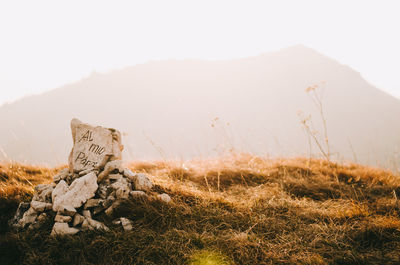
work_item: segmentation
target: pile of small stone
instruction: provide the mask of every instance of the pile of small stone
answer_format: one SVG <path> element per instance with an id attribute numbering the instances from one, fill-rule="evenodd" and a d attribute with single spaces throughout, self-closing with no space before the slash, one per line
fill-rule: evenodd
<path id="1" fill-rule="evenodd" d="M 134 173 L 129 168 L 123 168 L 120 153 L 123 147 L 120 143 L 120 134 L 116 130 L 90 126 L 74 119 L 71 123 L 74 145 L 69 161 L 69 168 L 63 169 L 54 177 L 52 184 L 42 184 L 35 187 L 33 198 L 30 203 L 21 203 L 14 217 L 9 223 L 16 229 L 22 229 L 26 228 L 37 229 L 51 216 L 55 215 L 54 224 L 51 235 L 60 234 L 74 234 L 80 231 L 97 229 L 108 231 L 109 229 L 106 225 L 95 218 L 101 214 L 110 216 L 123 199 L 147 198 L 151 196 L 168 203 L 172 199 L 166 194 L 157 194 L 155 197 L 151 191 L 153 184 L 147 175 L 143 173 Z M 126 231 L 133 228 L 130 219 L 122 218 L 113 221 L 114 224 L 121 224 Z M 99 131 L 104 134 L 104 130 L 110 130 L 110 134 L 99 136 Z M 107 152 L 108 144 L 110 150 Z M 85 136 L 87 132 L 91 133 Z"/>

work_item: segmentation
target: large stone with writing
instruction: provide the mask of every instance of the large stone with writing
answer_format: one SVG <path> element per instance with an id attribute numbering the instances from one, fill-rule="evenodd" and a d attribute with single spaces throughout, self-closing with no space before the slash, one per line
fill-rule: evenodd
<path id="1" fill-rule="evenodd" d="M 121 159 L 121 153 L 123 149 L 121 142 L 121 134 L 117 130 L 106 128 L 99 126 L 94 127 L 88 124 L 83 123 L 77 119 L 72 119 L 71 124 L 71 128 L 73 140 L 73 147 L 69 157 L 69 166 L 70 172 L 79 172 L 83 170 L 98 169 L 102 169 L 107 162 L 111 160 Z"/>

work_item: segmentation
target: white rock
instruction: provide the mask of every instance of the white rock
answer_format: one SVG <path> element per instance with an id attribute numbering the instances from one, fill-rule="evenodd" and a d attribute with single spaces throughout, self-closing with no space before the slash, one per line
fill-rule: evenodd
<path id="1" fill-rule="evenodd" d="M 30 207 L 30 203 L 22 202 L 21 202 L 18 207 L 16 212 L 13 218 L 9 221 L 9 225 L 15 228 L 19 228 L 20 227 L 19 224 L 20 220 L 23 218 L 24 214 Z"/>
<path id="2" fill-rule="evenodd" d="M 168 194 L 165 193 L 157 195 L 157 198 L 167 203 L 171 202 L 171 200 L 172 200 Z"/>
<path id="3" fill-rule="evenodd" d="M 52 205 L 51 203 L 41 202 L 33 200 L 32 199 L 30 206 L 31 204 L 31 206 L 35 211 L 40 212 L 44 212 L 42 211 L 47 210 L 51 209 Z"/>
<path id="4" fill-rule="evenodd" d="M 34 191 L 40 193 L 45 190 L 49 188 L 50 187 L 52 186 L 49 184 L 40 184 L 34 187 Z"/>
<path id="5" fill-rule="evenodd" d="M 49 189 L 46 190 L 41 193 L 39 197 L 41 198 L 43 202 L 52 203 L 52 194 L 53 188 Z"/>
<path id="6" fill-rule="evenodd" d="M 109 231 L 109 228 L 101 222 L 94 220 L 90 218 L 87 219 L 90 225 L 94 228 L 98 230 L 102 230 Z"/>
<path id="7" fill-rule="evenodd" d="M 134 182 L 135 188 L 137 190 L 147 191 L 151 189 L 153 185 L 151 181 L 146 174 L 142 173 L 138 173 L 140 174 L 136 174 L 136 178 Z"/>
<path id="8" fill-rule="evenodd" d="M 69 157 L 69 166 L 70 172 L 77 172 L 88 169 L 100 169 L 106 164 L 108 160 L 120 159 L 123 148 L 121 141 L 121 136 L 119 132 L 114 129 L 110 129 L 99 126 L 96 127 L 83 123 L 77 119 L 72 119 L 71 124 L 71 130 L 74 144 Z"/>
<path id="9" fill-rule="evenodd" d="M 103 201 L 104 200 L 96 199 L 90 199 L 85 203 L 84 208 L 85 209 L 92 208 L 100 205 Z"/>
<path id="10" fill-rule="evenodd" d="M 120 220 L 123 227 L 125 231 L 131 231 L 133 228 L 132 222 L 129 219 L 122 217 L 121 216 Z"/>
<path id="11" fill-rule="evenodd" d="M 117 200 L 115 201 L 114 201 L 112 205 L 105 210 L 106 215 L 108 216 L 112 215 L 113 211 L 114 213 L 115 208 L 116 208 L 120 205 L 121 201 Z"/>
<path id="12" fill-rule="evenodd" d="M 68 224 L 69 223 L 62 223 L 56 222 L 53 227 L 51 234 L 51 236 L 60 235 L 71 235 L 75 234 L 79 232 L 79 229 L 69 227 Z"/>
<path id="13" fill-rule="evenodd" d="M 112 181 L 120 181 L 123 177 L 123 175 L 119 174 L 110 174 L 108 175 L 108 179 L 110 179 Z"/>
<path id="14" fill-rule="evenodd" d="M 122 172 L 123 170 L 122 165 L 122 161 L 120 160 L 115 160 L 108 162 L 105 166 L 103 170 L 99 175 L 98 178 L 98 182 L 100 182 L 112 172 L 112 171 L 117 170 L 119 171 L 117 172 Z"/>
<path id="15" fill-rule="evenodd" d="M 64 207 L 68 205 L 74 208 L 79 208 L 83 204 L 90 198 L 94 197 L 96 191 L 98 187 L 97 183 L 97 179 L 96 174 L 92 172 L 88 174 L 73 181 L 67 192 L 63 195 L 55 197 L 53 203 L 53 210 L 56 211 L 60 210 Z M 60 181 L 59 185 L 62 182 Z"/>
<path id="16" fill-rule="evenodd" d="M 116 191 L 116 195 L 117 199 L 128 199 L 130 194 L 130 190 L 128 186 L 125 186 L 120 188 Z"/>
<path id="17" fill-rule="evenodd" d="M 52 193 L 52 202 L 54 203 L 56 197 L 61 196 L 62 196 L 67 192 L 69 187 L 67 183 L 63 180 L 61 180 L 56 186 L 53 190 Z"/>
<path id="18" fill-rule="evenodd" d="M 57 175 L 56 175 L 54 176 L 53 177 L 53 182 L 56 183 L 57 183 L 61 180 L 62 180 L 61 176 Z"/>
<path id="19" fill-rule="evenodd" d="M 53 184 L 39 184 L 41 185 L 37 185 L 34 190 L 33 200 L 41 202 L 50 202 L 51 200 L 51 196 L 53 189 L 54 189 Z"/>
<path id="20" fill-rule="evenodd" d="M 62 205 L 58 211 L 58 214 L 62 215 L 71 216 L 71 217 L 75 215 L 77 211 L 76 210 L 75 208 L 69 205 Z"/>
<path id="21" fill-rule="evenodd" d="M 42 223 L 47 219 L 47 214 L 45 213 L 41 213 L 37 218 L 37 222 L 41 224 Z"/>
<path id="22" fill-rule="evenodd" d="M 92 219 L 91 218 L 87 218 L 83 221 L 82 226 L 82 228 L 86 230 L 100 230 L 109 231 L 109 228 L 107 226 L 100 222 Z"/>
<path id="23" fill-rule="evenodd" d="M 110 187 L 114 189 L 114 190 L 118 190 L 120 188 L 124 186 L 128 186 L 128 181 L 124 178 L 120 177 L 122 178 L 120 178 L 115 182 L 110 185 Z"/>
<path id="24" fill-rule="evenodd" d="M 65 180 L 68 184 L 72 184 L 72 182 L 76 179 L 80 177 L 80 175 L 76 173 L 72 174 L 68 175 L 68 176 Z"/>
<path id="25" fill-rule="evenodd" d="M 84 221 L 83 221 L 81 226 L 83 230 L 92 230 L 92 228 L 89 224 L 88 220 L 85 218 Z"/>
<path id="26" fill-rule="evenodd" d="M 126 168 L 123 171 L 123 175 L 129 179 L 133 182 L 134 182 L 136 178 L 136 174 L 131 171 L 130 169 Z"/>
<path id="27" fill-rule="evenodd" d="M 65 216 L 57 214 L 55 217 L 54 221 L 56 222 L 63 223 L 67 223 L 72 221 L 72 217 L 70 216 Z"/>
<path id="28" fill-rule="evenodd" d="M 69 169 L 67 168 L 64 169 L 58 172 L 58 174 L 53 177 L 53 181 L 57 183 L 61 180 L 65 180 L 68 177 L 69 173 Z"/>
<path id="29" fill-rule="evenodd" d="M 24 214 L 23 216 L 18 223 L 19 226 L 23 228 L 24 227 L 28 224 L 34 223 L 35 222 L 39 212 L 35 211 L 31 206 Z"/>
<path id="30" fill-rule="evenodd" d="M 107 198 L 108 189 L 108 185 L 104 184 L 104 182 L 100 183 L 98 188 L 97 193 L 98 194 L 100 198 L 105 199 Z"/>
<path id="31" fill-rule="evenodd" d="M 85 218 L 91 218 L 91 214 L 89 210 L 83 210 L 82 213 Z"/>
<path id="32" fill-rule="evenodd" d="M 111 222 L 115 225 L 117 225 L 121 224 L 121 220 L 119 219 L 117 219 Z"/>
<path id="33" fill-rule="evenodd" d="M 103 205 L 104 205 L 105 208 L 109 208 L 113 203 L 116 199 L 114 196 L 109 196 L 105 201 Z"/>
<path id="34" fill-rule="evenodd" d="M 111 128 L 112 134 L 113 137 L 112 146 L 113 153 L 112 154 L 111 160 L 121 160 L 122 158 L 122 152 L 124 148 L 123 144 L 122 146 L 122 141 L 121 134 L 119 131 L 112 128 Z"/>
<path id="35" fill-rule="evenodd" d="M 145 192 L 141 191 L 131 191 L 130 194 L 133 198 L 136 198 L 147 197 L 147 194 Z"/>
<path id="36" fill-rule="evenodd" d="M 83 176 L 93 171 L 96 175 L 98 174 L 98 170 L 95 170 L 91 168 L 87 169 L 79 172 L 79 174 L 77 175 L 82 176 Z"/>
<path id="37" fill-rule="evenodd" d="M 82 223 L 83 223 L 83 222 L 85 219 L 85 217 L 79 214 L 77 214 L 74 216 L 73 225 L 74 226 L 76 226 Z"/>
<path id="38" fill-rule="evenodd" d="M 129 187 L 128 182 L 125 178 L 120 178 L 118 181 L 110 185 L 115 191 L 116 192 L 115 194 L 117 199 L 125 199 L 129 198 L 129 194 L 131 190 Z"/>

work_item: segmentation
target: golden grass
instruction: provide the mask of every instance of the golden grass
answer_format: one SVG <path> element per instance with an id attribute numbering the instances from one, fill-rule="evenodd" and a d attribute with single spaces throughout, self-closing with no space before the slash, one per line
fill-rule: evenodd
<path id="1" fill-rule="evenodd" d="M 52 178 L 62 167 L 52 168 L 40 167 L 15 163 L 8 163 L 6 164 L 0 164 L 0 193 L 2 199 L 10 199 L 12 198 L 20 200 L 25 200 L 33 194 L 33 190 L 35 186 L 39 184 L 43 184 L 52 182 Z"/>
<path id="2" fill-rule="evenodd" d="M 317 159 L 294 158 L 290 159 L 268 159 L 247 154 L 237 154 L 227 157 L 187 161 L 135 161 L 128 164 L 131 170 L 148 173 L 156 185 L 152 192 L 167 192 L 173 199 L 173 203 L 165 204 L 155 201 L 126 201 L 113 217 L 126 216 L 134 221 L 135 231 L 126 234 L 110 224 L 111 220 L 103 219 L 112 229 L 111 233 L 101 234 L 83 233 L 79 236 L 69 238 L 68 249 L 76 252 L 68 261 L 73 263 L 166 264 L 323 264 L 395 264 L 400 261 L 400 213 L 398 199 L 400 195 L 400 176 L 388 171 L 354 164 L 339 164 Z M 51 177 L 59 168 L 54 169 L 10 164 L 0 166 L 0 200 L 25 200 L 31 196 L 34 185 L 51 182 Z M 67 260 L 51 256 L 51 251 L 66 251 L 63 239 L 47 239 L 47 234 L 40 236 L 27 232 L 16 239 L 14 234 L 8 232 L 8 242 L 14 244 L 20 261 L 31 263 L 37 262 L 40 255 L 47 254 L 46 263 L 59 263 Z M 28 240 L 45 241 L 34 247 Z M 90 253 L 99 248 L 103 250 L 96 257 Z M 18 251 L 22 245 L 25 252 Z"/>

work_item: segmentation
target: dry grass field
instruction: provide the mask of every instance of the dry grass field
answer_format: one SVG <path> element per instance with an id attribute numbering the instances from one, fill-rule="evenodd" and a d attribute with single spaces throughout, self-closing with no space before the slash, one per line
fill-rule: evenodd
<path id="1" fill-rule="evenodd" d="M 29 201 L 36 184 L 52 182 L 52 177 L 60 168 L 46 168 L 15 164 L 1 164 L 0 169 L 0 264 L 250 264 L 400 264 L 400 258 L 400 177 L 388 171 L 352 164 L 342 165 L 324 160 L 300 158 L 294 159 L 267 159 L 247 154 L 237 154 L 217 159 L 188 161 L 184 163 L 177 161 L 136 161 L 126 165 L 135 171 L 148 173 L 155 184 L 152 191 L 169 193 L 174 202 L 167 204 L 160 201 L 140 199 L 125 201 L 114 214 L 113 218 L 100 217 L 111 228 L 110 232 L 81 232 L 74 236 L 50 238 L 51 220 L 38 231 L 13 232 L 8 229 L 7 222 L 13 215 L 20 201 Z M 112 220 L 122 215 L 133 220 L 134 228 L 132 232 L 124 232 L 121 227 L 112 224 Z"/>

